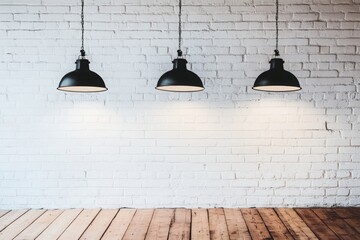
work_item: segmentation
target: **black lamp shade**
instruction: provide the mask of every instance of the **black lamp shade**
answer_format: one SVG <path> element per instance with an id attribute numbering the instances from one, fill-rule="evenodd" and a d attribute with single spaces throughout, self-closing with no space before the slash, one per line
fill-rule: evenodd
<path id="1" fill-rule="evenodd" d="M 173 69 L 167 72 L 161 76 L 157 84 L 156 89 L 158 90 L 176 92 L 196 92 L 204 90 L 203 84 L 200 78 L 194 73 L 186 69 L 186 65 L 187 63 L 186 59 L 178 58 L 173 61 Z"/>
<path id="2" fill-rule="evenodd" d="M 283 65 L 284 63 L 283 59 L 279 58 L 273 58 L 270 62 L 270 70 L 263 73 L 257 78 L 254 84 L 253 89 L 258 91 L 279 92 L 286 92 L 297 91 L 302 89 L 297 78 L 291 73 L 285 70 Z"/>
<path id="3" fill-rule="evenodd" d="M 73 92 L 102 92 L 108 90 L 102 78 L 96 73 L 90 70 L 89 67 L 90 62 L 86 59 L 78 59 L 76 62 L 76 70 L 69 73 L 64 76 L 61 80 L 57 89 L 62 91 Z"/>

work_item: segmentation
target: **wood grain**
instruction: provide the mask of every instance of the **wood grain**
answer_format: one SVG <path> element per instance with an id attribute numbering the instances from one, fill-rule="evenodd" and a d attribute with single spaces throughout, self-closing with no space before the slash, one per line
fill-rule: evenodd
<path id="1" fill-rule="evenodd" d="M 337 240 L 340 239 L 320 218 L 310 209 L 306 209 L 302 208 L 304 209 L 296 209 L 296 211 L 302 219 L 307 225 L 314 233 L 319 239 Z"/>
<path id="2" fill-rule="evenodd" d="M 20 217 L 28 211 L 28 209 L 24 209 L 22 210 L 14 210 L 10 212 L 5 215 L 3 215 L 0 219 L 0 231 L 1 231 L 7 227 L 9 225 Z"/>
<path id="3" fill-rule="evenodd" d="M 356 230 L 351 227 L 348 223 L 338 216 L 336 212 L 332 209 L 323 209 L 317 208 L 319 209 L 313 209 L 313 210 L 320 219 L 334 232 L 342 239 L 349 240 L 355 240 L 360 239 L 360 236 Z"/>
<path id="4" fill-rule="evenodd" d="M 210 234 L 208 216 L 208 211 L 205 209 L 193 209 L 192 212 L 192 216 L 191 235 L 191 240 L 195 240 L 199 239 L 204 240 L 210 239 Z"/>
<path id="5" fill-rule="evenodd" d="M 151 221 L 154 211 L 154 209 L 141 209 L 137 210 L 123 238 L 125 240 L 141 240 L 145 239 L 147 231 Z"/>
<path id="6" fill-rule="evenodd" d="M 112 222 L 102 238 L 102 240 L 121 240 L 125 234 L 126 231 L 136 211 L 135 209 L 120 209 L 120 210 Z"/>
<path id="7" fill-rule="evenodd" d="M 230 240 L 229 235 L 226 223 L 225 214 L 223 209 L 221 208 L 217 208 L 219 209 L 210 209 L 208 210 L 209 216 L 209 222 L 210 238 L 216 240 Z"/>
<path id="8" fill-rule="evenodd" d="M 4 230 L 0 232 L 0 240 L 6 240 L 13 239 L 25 229 L 38 218 L 46 211 L 44 210 L 29 210 L 15 221 L 4 229 Z"/>
<path id="9" fill-rule="evenodd" d="M 10 210 L 0 210 L 0 218 L 6 214 L 10 212 Z"/>
<path id="10" fill-rule="evenodd" d="M 273 239 L 294 239 L 274 210 L 275 209 L 270 209 L 260 208 L 258 210 Z"/>
<path id="11" fill-rule="evenodd" d="M 248 209 L 224 209 L 220 208 L 212 209 L 85 209 L 49 210 L 0 210 L 0 240 L 28 240 L 32 239 L 41 240 L 59 239 L 64 240 L 90 240 L 123 240 L 190 240 L 244 240 L 259 239 L 263 240 L 278 239 L 291 239 L 360 240 L 360 208 L 351 208 L 309 208 L 287 209 L 283 208 L 277 209 L 272 208 Z"/>
<path id="12" fill-rule="evenodd" d="M 14 237 L 15 240 L 28 239 L 34 239 L 40 235 L 59 215 L 64 211 L 61 210 L 48 210 L 38 218 L 28 227 L 23 231 L 15 238 Z"/>
<path id="13" fill-rule="evenodd" d="M 90 209 L 88 210 L 83 210 L 72 223 L 63 233 L 59 238 L 59 240 L 68 240 L 79 239 L 82 234 L 86 230 L 98 213 L 99 213 L 100 209 Z"/>
<path id="14" fill-rule="evenodd" d="M 60 236 L 69 226 L 80 213 L 83 209 L 70 209 L 63 211 L 62 214 L 53 221 L 38 237 L 36 240 L 41 240 L 58 239 Z"/>
<path id="15" fill-rule="evenodd" d="M 301 218 L 295 211 L 294 209 L 289 209 L 282 208 L 278 209 L 275 210 L 278 214 L 278 215 L 291 234 L 295 239 L 318 239 L 317 237 Z"/>
<path id="16" fill-rule="evenodd" d="M 241 211 L 244 217 L 245 221 L 247 225 L 252 238 L 252 239 L 256 240 L 271 239 L 271 236 L 259 213 L 256 209 L 241 209 Z"/>
<path id="17" fill-rule="evenodd" d="M 228 230 L 230 240 L 250 240 L 251 238 L 250 234 L 247 227 L 244 219 L 240 210 L 241 209 L 224 209 Z"/>
<path id="18" fill-rule="evenodd" d="M 147 234 L 145 239 L 148 240 L 156 239 L 161 240 L 167 240 L 168 238 L 170 226 L 173 220 L 174 216 L 174 210 L 172 209 L 156 209 L 152 218 Z"/>
<path id="19" fill-rule="evenodd" d="M 80 239 L 81 240 L 95 240 L 100 239 L 105 232 L 108 227 L 118 211 L 118 209 L 109 209 L 105 210 L 101 210 L 96 217 L 92 222 L 90 225 L 82 235 Z"/>
<path id="20" fill-rule="evenodd" d="M 171 225 L 169 233 L 169 240 L 185 240 L 190 239 L 191 218 L 191 210 L 187 209 L 176 209 L 175 212 L 175 216 L 174 221 Z"/>

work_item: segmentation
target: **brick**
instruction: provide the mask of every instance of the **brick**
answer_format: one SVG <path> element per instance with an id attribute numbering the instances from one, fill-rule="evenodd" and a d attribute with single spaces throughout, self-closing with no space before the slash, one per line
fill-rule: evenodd
<path id="1" fill-rule="evenodd" d="M 359 51 L 360 33 L 359 1 L 344 0 L 340 1 L 316 0 L 283 3 L 281 7 L 279 48 L 286 68 L 298 77 L 303 88 L 302 92 L 279 94 L 254 92 L 251 87 L 256 77 L 268 68 L 275 43 L 274 7 L 266 1 L 204 0 L 186 2 L 183 9 L 183 49 L 189 68 L 198 74 L 205 83 L 206 91 L 199 93 L 171 93 L 157 92 L 154 88 L 160 75 L 171 69 L 177 48 L 177 7 L 172 3 L 162 0 L 150 5 L 145 1 L 128 1 L 125 5 L 108 0 L 85 3 L 85 47 L 91 62 L 91 68 L 102 76 L 109 88 L 109 92 L 98 94 L 72 94 L 55 91 L 57 84 L 65 73 L 73 70 L 80 46 L 80 3 L 76 0 L 63 2 L 46 0 L 3 0 L 0 5 L 0 65 L 0 129 L 0 208 L 8 209 L 17 208 L 118 207 L 119 202 L 125 207 L 239 207 L 354 206 L 359 204 L 360 153 L 359 108 L 358 92 L 360 67 Z"/>

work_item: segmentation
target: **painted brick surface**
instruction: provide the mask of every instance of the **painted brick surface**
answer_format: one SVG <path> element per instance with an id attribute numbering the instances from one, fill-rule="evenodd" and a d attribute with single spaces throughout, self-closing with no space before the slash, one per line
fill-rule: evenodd
<path id="1" fill-rule="evenodd" d="M 177 50 L 177 1 L 159 0 L 86 0 L 86 49 L 91 61 L 91 68 L 102 76 L 110 90 L 100 94 L 67 94 L 56 90 L 58 82 L 65 73 L 73 70 L 80 46 L 80 0 L 1 0 L 0 8 L 0 208 L 128 207 L 197 207 L 306 206 L 355 206 L 360 204 L 360 14 L 360 0 L 282 0 L 280 22 L 280 51 L 288 69 L 298 76 L 304 89 L 300 93 L 274 94 L 254 92 L 251 87 L 257 75 L 266 70 L 274 48 L 274 0 L 184 0 L 184 51 L 192 69 L 205 81 L 206 91 L 192 94 L 165 93 L 156 91 L 154 87 L 161 74 L 170 69 Z"/>

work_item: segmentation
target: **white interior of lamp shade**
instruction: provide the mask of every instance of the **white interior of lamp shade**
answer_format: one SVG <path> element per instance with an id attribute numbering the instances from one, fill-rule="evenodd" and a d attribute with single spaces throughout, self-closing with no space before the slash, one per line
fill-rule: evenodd
<path id="1" fill-rule="evenodd" d="M 164 91 L 175 92 L 195 92 L 204 90 L 204 88 L 203 87 L 193 86 L 177 85 L 174 85 L 170 86 L 164 86 L 156 87 L 156 89 Z"/>
<path id="2" fill-rule="evenodd" d="M 70 86 L 66 87 L 59 87 L 58 90 L 70 92 L 89 92 L 87 93 L 94 92 L 102 92 L 107 90 L 107 88 L 101 87 L 83 86 Z"/>
<path id="3" fill-rule="evenodd" d="M 288 92 L 301 90 L 301 87 L 293 86 L 285 86 L 277 85 L 279 86 L 274 85 L 271 85 L 267 86 L 261 86 L 253 87 L 254 90 L 262 91 L 275 92 Z"/>

